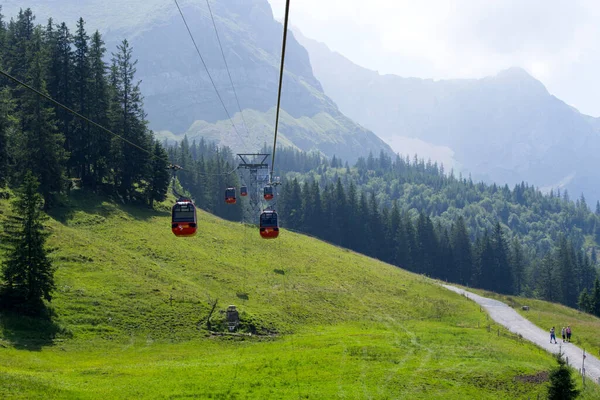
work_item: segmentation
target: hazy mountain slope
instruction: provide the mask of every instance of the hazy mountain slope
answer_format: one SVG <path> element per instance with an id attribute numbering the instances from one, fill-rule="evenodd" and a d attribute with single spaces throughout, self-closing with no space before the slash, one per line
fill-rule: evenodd
<path id="1" fill-rule="evenodd" d="M 151 128 L 160 131 L 167 130 L 179 134 L 187 131 L 196 120 L 221 126 L 219 137 L 230 143 L 230 136 L 235 135 L 234 149 L 248 151 L 257 149 L 247 149 L 229 124 L 217 123 L 228 119 L 190 39 L 174 2 L 133 0 L 122 4 L 116 1 L 102 2 L 94 0 L 83 2 L 67 0 L 33 0 L 24 5 L 22 1 L 8 0 L 4 6 L 3 14 L 15 15 L 19 7 L 28 6 L 37 14 L 39 23 L 45 23 L 47 17 L 52 16 L 56 22 L 65 20 L 72 28 L 79 15 L 87 21 L 89 30 L 99 28 L 105 35 L 108 47 L 112 52 L 116 43 L 126 36 L 134 46 L 134 56 L 139 59 L 137 68 Z M 225 54 L 242 109 L 266 113 L 275 106 L 281 48 L 282 25 L 273 19 L 272 12 L 267 0 L 221 0 L 211 3 Z M 340 128 L 327 130 L 327 137 L 307 135 L 304 142 L 294 144 L 305 150 L 316 148 L 330 155 L 335 153 L 349 159 L 354 159 L 369 152 L 392 151 L 381 139 L 342 115 L 333 101 L 324 94 L 320 84 L 313 74 L 307 52 L 295 39 L 293 35 L 288 35 L 282 107 L 293 119 L 310 118 L 324 114 L 337 121 Z M 182 1 L 180 5 L 230 116 L 234 116 L 238 110 L 205 1 Z M 250 135 L 258 137 L 260 142 L 274 131 L 257 129 L 250 131 Z M 239 120 L 236 125 L 240 135 L 247 135 Z M 302 124 L 291 123 L 290 130 L 302 130 Z M 333 150 L 329 144 L 333 142 L 337 144 Z M 291 132 L 287 132 L 289 138 L 294 136 Z"/>
<path id="2" fill-rule="evenodd" d="M 295 118 L 283 110 L 280 116 L 278 139 L 278 145 L 306 149 L 315 148 L 314 143 L 319 142 L 318 149 L 324 153 L 330 155 L 336 154 L 346 160 L 356 158 L 356 154 L 365 154 L 365 149 L 369 149 L 371 144 L 369 139 L 371 132 L 357 125 L 350 119 L 342 115 L 336 118 L 330 114 L 322 112 L 310 117 L 303 116 Z M 275 115 L 275 108 L 263 113 L 248 109 L 244 114 L 246 123 L 251 131 L 259 133 L 249 138 L 244 138 L 243 142 L 247 148 L 254 149 L 262 148 L 265 143 L 271 145 L 273 138 Z M 208 139 L 233 148 L 239 148 L 240 136 L 232 131 L 230 121 L 226 120 L 212 124 L 204 121 L 196 121 L 186 132 L 190 140 L 200 137 L 204 137 Z M 235 118 L 236 123 L 241 123 L 241 118 L 238 113 Z M 229 131 L 229 135 L 222 135 L 225 131 Z M 163 136 L 172 139 L 168 134 Z M 181 134 L 177 138 L 182 138 Z"/>
<path id="3" fill-rule="evenodd" d="M 314 73 L 323 85 L 325 92 L 338 103 L 342 111 L 385 139 L 401 136 L 414 137 L 438 146 L 448 146 L 454 153 L 454 157 L 473 177 L 511 184 L 524 180 L 541 187 L 564 186 L 577 196 L 581 192 L 595 199 L 600 198 L 600 191 L 594 183 L 600 163 L 595 153 L 600 146 L 597 120 L 584 115 L 548 93 L 543 85 L 521 69 L 514 68 L 501 72 L 497 76 L 476 80 L 458 80 L 436 81 L 379 74 L 356 65 L 342 56 L 329 50 L 325 45 L 299 36 L 302 44 L 309 50 Z"/>

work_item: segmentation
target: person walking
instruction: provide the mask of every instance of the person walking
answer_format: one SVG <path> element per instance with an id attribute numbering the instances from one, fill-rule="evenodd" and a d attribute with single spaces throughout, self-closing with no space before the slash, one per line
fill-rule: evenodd
<path id="1" fill-rule="evenodd" d="M 562 335 L 563 343 L 567 342 L 566 341 L 566 328 L 564 327 L 562 327 L 561 333 Z"/>
<path id="2" fill-rule="evenodd" d="M 567 326 L 566 330 L 567 342 L 571 342 L 571 334 L 572 334 L 570 326 Z"/>
<path id="3" fill-rule="evenodd" d="M 555 344 L 557 343 L 555 335 L 555 327 L 552 327 L 550 331 L 550 343 L 552 343 L 553 339 Z"/>

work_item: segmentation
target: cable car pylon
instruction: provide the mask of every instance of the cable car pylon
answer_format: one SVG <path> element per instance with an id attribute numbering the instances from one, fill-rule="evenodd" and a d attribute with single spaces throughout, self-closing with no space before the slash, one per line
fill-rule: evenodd
<path id="1" fill-rule="evenodd" d="M 249 200 L 249 215 L 257 215 L 261 210 L 261 201 L 263 188 L 269 181 L 269 174 L 268 176 L 269 165 L 265 162 L 271 154 L 265 153 L 241 153 L 237 155 L 239 159 L 238 170 L 244 171 L 242 172 L 248 175 L 243 180 L 245 181 L 246 193 Z"/>

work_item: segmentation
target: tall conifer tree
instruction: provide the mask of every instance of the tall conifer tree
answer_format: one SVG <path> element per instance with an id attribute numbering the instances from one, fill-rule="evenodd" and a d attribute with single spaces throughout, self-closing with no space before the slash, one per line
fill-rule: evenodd
<path id="1" fill-rule="evenodd" d="M 148 178 L 146 192 L 148 203 L 151 208 L 154 206 L 154 201 L 165 201 L 170 177 L 168 168 L 168 156 L 165 150 L 157 140 L 154 144 L 153 153 L 151 174 Z"/>
<path id="2" fill-rule="evenodd" d="M 37 193 L 38 182 L 30 171 L 25 174 L 22 186 L 18 193 L 19 197 L 13 204 L 11 213 L 4 223 L 1 243 L 5 251 L 5 258 L 2 264 L 3 294 L 6 298 L 4 304 L 11 306 L 17 306 L 25 303 L 37 310 L 42 299 L 51 301 L 51 293 L 54 288 L 54 268 L 48 256 L 49 252 L 45 245 L 46 240 L 49 234 L 45 231 L 43 224 L 45 217 L 40 209 L 42 204 L 41 196 Z"/>
<path id="3" fill-rule="evenodd" d="M 89 37 L 85 30 L 85 22 L 81 17 L 77 23 L 77 29 L 73 41 L 75 50 L 73 54 L 73 102 L 76 111 L 85 116 L 89 116 L 90 78 L 90 68 L 89 49 L 88 45 Z M 80 119 L 73 120 L 73 132 L 72 134 L 75 145 L 71 152 L 70 157 L 74 175 L 87 183 L 89 180 L 88 176 L 91 174 L 90 166 L 92 147 L 93 143 L 90 140 L 90 125 L 86 122 Z"/>
<path id="4" fill-rule="evenodd" d="M 106 73 L 107 73 L 107 66 L 103 59 L 106 51 L 101 35 L 97 30 L 91 38 L 89 53 L 90 70 L 89 93 L 88 101 L 89 113 L 91 119 L 101 125 L 105 126 L 109 125 L 109 114 L 110 102 L 109 91 Z M 102 184 L 108 174 L 111 137 L 96 127 L 89 127 L 89 134 L 90 162 L 92 171 L 91 186 L 95 189 Z"/>
<path id="5" fill-rule="evenodd" d="M 4 186 L 7 182 L 9 177 L 9 135 L 13 134 L 16 127 L 16 121 L 12 114 L 14 110 L 14 106 L 10 96 L 10 93 L 8 89 L 2 89 L 0 92 L 0 188 Z"/>
<path id="6" fill-rule="evenodd" d="M 52 204 L 53 195 L 61 191 L 64 185 L 64 169 L 63 165 L 66 158 L 63 147 L 64 139 L 63 135 L 58 132 L 54 123 L 54 113 L 52 108 L 47 105 L 46 101 L 33 92 L 28 91 L 23 94 L 22 106 L 20 118 L 22 129 L 21 150 L 18 154 L 19 159 L 18 164 L 20 171 L 31 170 L 40 183 L 40 190 L 44 199 L 44 208 L 48 209 Z M 37 27 L 33 34 L 31 49 L 34 55 L 27 76 L 27 80 L 32 87 L 43 93 L 47 93 L 44 74 L 46 60 L 42 45 L 42 37 L 41 28 Z"/>
<path id="7" fill-rule="evenodd" d="M 461 215 L 452 226 L 451 237 L 452 252 L 456 269 L 458 274 L 456 278 L 458 283 L 465 285 L 471 284 L 473 275 L 473 261 L 474 263 L 472 247 L 463 216 Z"/>
<path id="8" fill-rule="evenodd" d="M 133 50 L 126 39 L 121 44 L 117 46 L 117 52 L 113 54 L 113 64 L 111 80 L 114 87 L 114 97 L 112 115 L 113 127 L 126 139 L 142 148 L 150 148 L 150 134 L 147 130 L 139 82 L 135 82 L 135 77 L 137 60 L 133 60 Z M 146 176 L 149 165 L 149 154 L 121 140 L 115 140 L 113 150 L 115 181 L 117 189 L 121 196 L 127 200 L 132 200 L 135 194 L 134 190 L 135 184 L 139 182 Z"/>

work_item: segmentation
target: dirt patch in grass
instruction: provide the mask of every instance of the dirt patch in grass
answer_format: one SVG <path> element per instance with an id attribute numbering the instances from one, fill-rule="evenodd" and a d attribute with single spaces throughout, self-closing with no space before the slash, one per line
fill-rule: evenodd
<path id="1" fill-rule="evenodd" d="M 548 381 L 549 377 L 549 373 L 545 371 L 543 371 L 535 374 L 529 375 L 519 375 L 514 378 L 517 381 L 525 383 L 529 383 L 538 384 L 543 383 Z"/>

